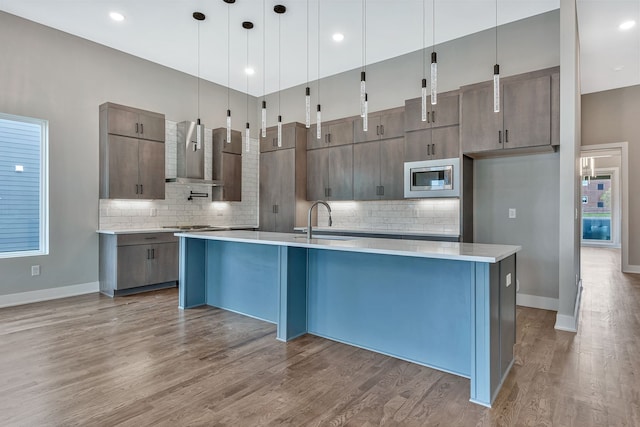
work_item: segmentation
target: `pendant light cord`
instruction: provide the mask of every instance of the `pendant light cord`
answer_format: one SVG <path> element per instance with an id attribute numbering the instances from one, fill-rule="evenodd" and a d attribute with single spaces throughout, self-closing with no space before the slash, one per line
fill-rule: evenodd
<path id="1" fill-rule="evenodd" d="M 245 71 L 246 77 L 246 119 L 247 125 L 249 122 L 249 73 L 247 72 L 249 67 L 249 29 L 247 29 L 246 36 L 246 67 Z"/>
<path id="2" fill-rule="evenodd" d="M 495 63 L 498 64 L 498 0 L 495 0 Z"/>
<path id="3" fill-rule="evenodd" d="M 321 0 L 318 0 L 317 26 L 317 58 L 318 56 L 317 65 L 317 91 L 318 105 L 321 105 L 320 90 L 320 55 L 321 57 L 320 48 L 320 6 Z"/>
<path id="4" fill-rule="evenodd" d="M 307 48 L 306 53 L 307 67 L 306 65 L 307 83 L 307 88 L 309 85 L 309 0 L 307 0 L 306 5 L 306 23 L 307 27 L 306 42 Z"/>
<path id="5" fill-rule="evenodd" d="M 262 39 L 263 43 L 263 85 L 262 89 L 263 95 L 262 99 L 264 103 L 266 99 L 266 29 L 265 31 L 266 25 L 266 0 L 263 0 L 263 35 Z"/>
<path id="6" fill-rule="evenodd" d="M 432 0 L 432 53 L 435 52 L 435 6 L 436 0 Z"/>
<path id="7" fill-rule="evenodd" d="M 198 76 L 197 81 L 197 118 L 200 119 L 200 22 L 198 22 L 197 41 L 198 39 L 198 50 L 197 71 Z"/>
<path id="8" fill-rule="evenodd" d="M 230 3 L 227 6 L 227 25 L 228 29 L 227 46 L 228 59 L 227 64 L 227 110 L 230 110 Z"/>
<path id="9" fill-rule="evenodd" d="M 278 111 L 279 117 L 281 114 L 281 17 L 279 13 L 278 18 Z"/>
<path id="10" fill-rule="evenodd" d="M 422 0 L 422 19 L 423 23 L 422 40 L 423 44 L 422 55 L 422 75 L 423 79 L 426 78 L 426 4 L 425 6 L 426 0 Z"/>
<path id="11" fill-rule="evenodd" d="M 362 0 L 362 61 L 363 63 L 362 68 L 366 73 L 366 51 L 367 47 L 366 32 L 366 23 L 367 19 L 366 4 L 366 0 Z"/>

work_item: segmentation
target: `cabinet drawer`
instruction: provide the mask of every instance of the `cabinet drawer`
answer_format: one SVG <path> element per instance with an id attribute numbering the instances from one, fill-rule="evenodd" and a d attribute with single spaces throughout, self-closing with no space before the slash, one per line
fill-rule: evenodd
<path id="1" fill-rule="evenodd" d="M 124 246 L 148 244 L 163 243 L 172 243 L 178 241 L 178 237 L 174 236 L 174 232 L 158 232 L 154 233 L 141 233 L 123 234 L 117 235 L 117 246 Z"/>

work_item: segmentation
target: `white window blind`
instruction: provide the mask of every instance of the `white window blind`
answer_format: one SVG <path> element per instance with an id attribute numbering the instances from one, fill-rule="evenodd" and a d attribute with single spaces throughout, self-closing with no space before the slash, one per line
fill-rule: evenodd
<path id="1" fill-rule="evenodd" d="M 42 255 L 48 253 L 47 155 L 48 121 L 0 113 L 0 258 L 20 256 Z"/>

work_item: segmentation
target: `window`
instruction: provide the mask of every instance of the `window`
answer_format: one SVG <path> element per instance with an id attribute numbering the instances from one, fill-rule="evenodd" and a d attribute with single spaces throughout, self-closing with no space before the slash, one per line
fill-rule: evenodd
<path id="1" fill-rule="evenodd" d="M 48 121 L 0 113 L 0 258 L 40 255 L 48 254 L 48 174 L 47 170 L 48 158 Z"/>

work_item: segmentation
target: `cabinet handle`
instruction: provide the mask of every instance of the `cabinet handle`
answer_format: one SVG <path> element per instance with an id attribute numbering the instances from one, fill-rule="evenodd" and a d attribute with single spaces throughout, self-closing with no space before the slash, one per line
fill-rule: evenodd
<path id="1" fill-rule="evenodd" d="M 328 197 L 331 197 L 332 193 L 332 190 L 329 186 L 328 191 Z"/>
<path id="2" fill-rule="evenodd" d="M 139 186 L 140 185 L 136 184 L 136 194 L 139 194 Z"/>
<path id="3" fill-rule="evenodd" d="M 379 130 L 380 126 L 378 124 L 376 127 L 376 134 L 379 135 L 380 135 L 380 131 Z"/>
<path id="4" fill-rule="evenodd" d="M 498 143 L 501 144 L 502 142 L 502 131 L 499 130 L 498 133 Z"/>
<path id="5" fill-rule="evenodd" d="M 435 155 L 435 144 L 430 144 L 432 145 L 431 154 L 434 155 Z"/>
<path id="6" fill-rule="evenodd" d="M 508 143 L 509 141 L 508 135 L 509 136 L 508 130 L 509 129 L 505 130 L 505 143 Z"/>
<path id="7" fill-rule="evenodd" d="M 157 239 L 157 237 L 144 237 L 145 240 L 152 240 Z"/>
<path id="8" fill-rule="evenodd" d="M 381 131 L 381 135 L 384 135 L 384 125 L 380 125 Z"/>
<path id="9" fill-rule="evenodd" d="M 376 186 L 376 195 L 380 195 L 380 186 Z"/>
<path id="10" fill-rule="evenodd" d="M 431 144 L 427 144 L 427 155 L 430 156 L 431 154 Z"/>
<path id="11" fill-rule="evenodd" d="M 144 185 L 140 184 L 140 194 L 143 194 L 143 186 Z"/>
<path id="12" fill-rule="evenodd" d="M 155 259 L 155 249 L 151 249 L 151 258 L 154 259 Z"/>
<path id="13" fill-rule="evenodd" d="M 436 119 L 435 121 L 435 110 L 431 112 L 432 119 L 432 123 L 435 123 Z"/>
<path id="14" fill-rule="evenodd" d="M 147 259 L 150 259 L 150 249 L 147 249 Z"/>
<path id="15" fill-rule="evenodd" d="M 427 123 L 430 123 L 430 115 L 428 111 L 426 115 L 427 121 Z"/>
<path id="16" fill-rule="evenodd" d="M 378 195 L 384 196 L 384 186 L 380 186 L 380 194 Z"/>
<path id="17" fill-rule="evenodd" d="M 140 124 L 140 133 L 143 134 L 144 132 L 143 124 Z"/>
<path id="18" fill-rule="evenodd" d="M 140 124 L 136 123 L 136 131 L 135 129 L 136 134 L 139 133 L 139 125 Z"/>
<path id="19" fill-rule="evenodd" d="M 327 134 L 328 142 L 329 143 L 331 143 L 331 133 L 329 133 Z"/>

